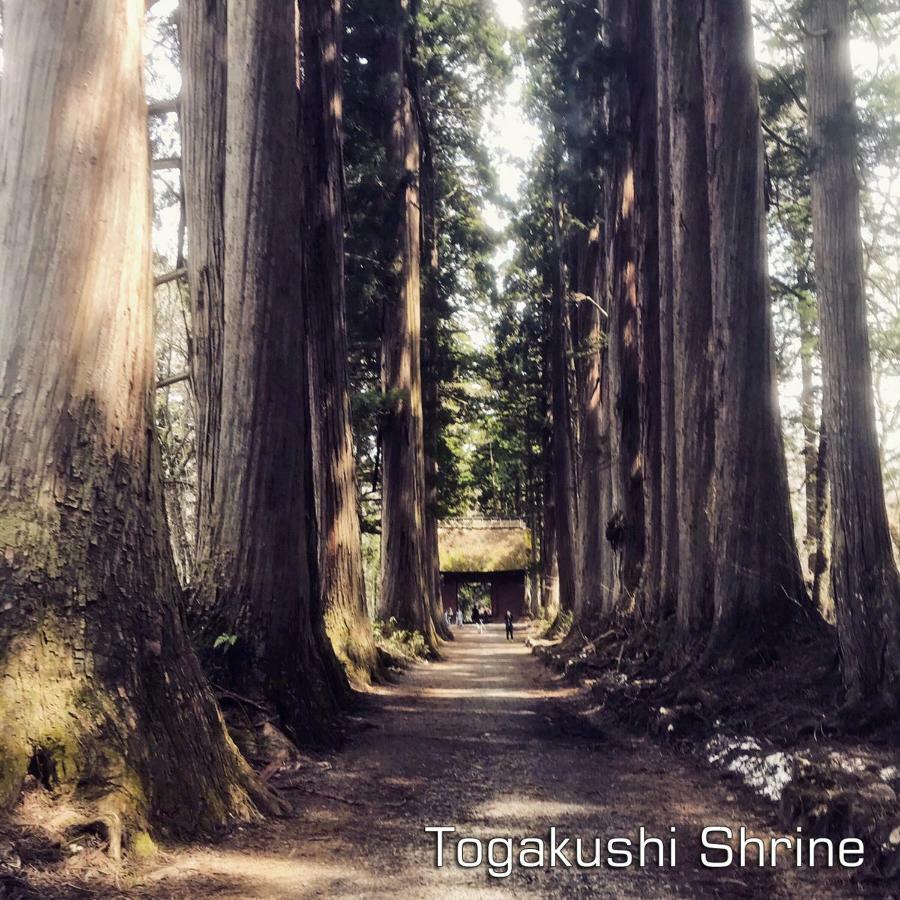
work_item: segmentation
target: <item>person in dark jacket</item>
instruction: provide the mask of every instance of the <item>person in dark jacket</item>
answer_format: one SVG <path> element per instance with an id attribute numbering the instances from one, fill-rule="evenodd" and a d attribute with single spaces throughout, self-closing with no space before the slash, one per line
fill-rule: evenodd
<path id="1" fill-rule="evenodd" d="M 505 622 L 506 636 L 507 640 L 513 640 L 513 618 L 510 611 L 508 609 L 505 615 Z"/>

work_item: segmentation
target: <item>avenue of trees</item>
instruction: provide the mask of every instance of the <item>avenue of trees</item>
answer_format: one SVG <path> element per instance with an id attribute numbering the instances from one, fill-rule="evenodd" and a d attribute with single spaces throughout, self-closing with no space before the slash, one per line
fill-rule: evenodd
<path id="1" fill-rule="evenodd" d="M 900 600 L 881 468 L 890 457 L 889 402 L 876 412 L 872 358 L 884 377 L 884 360 L 891 359 L 896 296 L 880 246 L 898 227 L 887 182 L 896 170 L 897 124 L 896 64 L 872 76 L 860 111 L 850 61 L 851 36 L 889 47 L 899 24 L 888 4 L 868 3 L 862 12 L 839 0 L 796 3 L 586 2 L 536 2 L 525 34 L 533 116 L 546 127 L 515 223 L 518 250 L 495 334 L 505 489 L 491 499 L 496 508 L 527 516 L 541 536 L 537 597 L 575 622 L 569 641 L 624 634 L 667 669 L 692 660 L 721 671 L 831 637 L 825 621 L 835 622 L 846 697 L 840 721 L 873 721 L 896 708 Z M 796 542 L 791 487 L 777 380 L 791 381 L 794 346 L 799 344 L 802 430 L 801 545 Z M 753 62 L 754 13 L 771 61 Z M 873 351 L 869 335 L 873 315 L 878 339 Z M 880 195 L 881 217 L 868 213 Z M 511 485 L 525 479 L 527 498 Z"/>
<path id="2" fill-rule="evenodd" d="M 384 676 L 384 630 L 415 631 L 435 658 L 450 635 L 441 610 L 437 520 L 468 509 L 525 518 L 534 536 L 531 607 L 571 644 L 605 637 L 673 672 L 735 671 L 801 643 L 837 641 L 844 691 L 839 721 L 850 728 L 896 714 L 900 705 L 900 590 L 883 480 L 892 465 L 885 395 L 896 328 L 881 307 L 873 340 L 871 294 L 896 297 L 896 258 L 876 249 L 899 244 L 900 215 L 871 214 L 877 193 L 900 164 L 897 89 L 883 72 L 858 108 L 849 45 L 858 27 L 889 41 L 900 24 L 874 1 L 851 11 L 849 0 L 755 3 L 744 0 L 532 0 L 523 35 L 508 35 L 482 0 L 184 0 L 160 30 L 163 54 L 182 76 L 178 95 L 147 99 L 142 40 L 147 0 L 3 0 L 0 99 L 0 804 L 10 808 L 30 773 L 132 836 L 155 824 L 182 833 L 207 832 L 280 809 L 233 742 L 222 708 L 237 701 L 265 711 L 295 744 L 329 740 L 355 689 Z M 499 287 L 491 260 L 499 245 L 481 212 L 498 195 L 484 138 L 485 110 L 499 98 L 517 59 L 527 69 L 527 104 L 543 135 L 511 227 L 513 258 Z M 803 532 L 796 536 L 790 444 L 777 393 L 792 366 L 799 370 Z M 152 254 L 151 229 L 167 207 L 178 219 L 175 252 Z M 773 50 L 761 69 L 750 51 L 761 6 Z M 494 342 L 480 351 L 468 332 L 481 328 Z"/>

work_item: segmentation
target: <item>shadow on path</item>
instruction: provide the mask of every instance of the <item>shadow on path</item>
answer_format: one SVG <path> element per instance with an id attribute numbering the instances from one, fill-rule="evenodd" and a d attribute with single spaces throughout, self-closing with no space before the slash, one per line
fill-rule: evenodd
<path id="1" fill-rule="evenodd" d="M 298 817 L 242 832 L 219 845 L 175 853 L 128 894 L 136 897 L 298 898 L 307 897 L 386 898 L 418 900 L 511 896 L 642 898 L 686 897 L 763 898 L 862 896 L 857 887 L 817 870 L 799 874 L 793 868 L 706 870 L 698 866 L 700 831 L 709 824 L 745 825 L 761 836 L 773 835 L 772 826 L 740 802 L 718 778 L 652 741 L 611 729 L 601 734 L 583 726 L 574 709 L 577 690 L 554 679 L 530 654 L 520 638 L 506 642 L 502 625 L 491 625 L 482 636 L 471 625 L 458 629 L 442 663 L 416 665 L 398 684 L 374 692 L 366 701 L 365 724 L 344 750 L 328 758 L 332 766 L 309 774 L 301 787 Z M 455 865 L 452 839 L 443 869 L 435 867 L 435 843 L 425 826 L 453 825 L 459 834 L 476 838 L 546 836 L 552 824 L 565 834 L 585 838 L 622 836 L 637 840 L 639 826 L 665 838 L 673 825 L 678 833 L 678 865 L 622 869 L 514 869 L 509 879 L 491 878 L 486 867 L 467 869 Z"/>

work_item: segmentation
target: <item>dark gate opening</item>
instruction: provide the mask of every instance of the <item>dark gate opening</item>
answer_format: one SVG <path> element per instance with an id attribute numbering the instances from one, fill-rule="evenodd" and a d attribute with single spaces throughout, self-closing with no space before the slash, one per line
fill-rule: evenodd
<path id="1" fill-rule="evenodd" d="M 471 610 L 477 601 L 482 610 L 486 605 L 491 613 L 491 621 L 501 621 L 507 611 L 511 612 L 516 621 L 527 615 L 525 571 L 497 573 L 469 572 L 442 572 L 441 582 L 443 609 L 456 611 L 462 606 L 466 622 L 471 620 Z M 482 588 L 481 592 L 470 590 L 475 586 Z"/>

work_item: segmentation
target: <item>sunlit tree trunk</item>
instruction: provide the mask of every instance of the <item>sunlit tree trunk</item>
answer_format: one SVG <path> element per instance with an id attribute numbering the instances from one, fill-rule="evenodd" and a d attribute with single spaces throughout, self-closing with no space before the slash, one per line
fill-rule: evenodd
<path id="1" fill-rule="evenodd" d="M 150 263 L 150 188 L 141 38 L 144 0 L 6 0 L 5 72 L 0 89 L 0 415 L 0 705 L 0 806 L 15 800 L 33 758 L 41 760 L 37 769 L 90 817 L 113 824 L 118 813 L 131 830 L 149 818 L 176 830 L 210 829 L 255 816 L 256 803 L 269 804 L 226 735 L 221 717 L 185 635 L 163 508 L 159 453 L 153 423 L 154 373 Z"/>
<path id="2" fill-rule="evenodd" d="M 181 125 L 182 137 L 182 172 L 186 211 L 191 320 L 189 345 L 193 391 L 196 403 L 197 467 L 197 511 L 196 558 L 210 558 L 211 521 L 217 479 L 218 443 L 221 432 L 223 330 L 224 326 L 226 116 L 227 64 L 227 0 L 183 0 L 180 7 L 180 40 L 182 59 Z"/>
<path id="3" fill-rule="evenodd" d="M 387 274 L 386 278 L 382 340 L 381 379 L 385 402 L 381 429 L 382 451 L 382 535 L 380 615 L 395 618 L 402 627 L 422 632 L 428 645 L 437 647 L 428 595 L 429 581 L 426 566 L 425 479 L 421 363 L 421 217 L 419 192 L 420 136 L 405 75 L 410 17 L 407 0 L 395 0 L 383 29 L 382 89 L 385 107 L 386 189 L 389 197 L 388 220 L 385 224 Z"/>
<path id="4" fill-rule="evenodd" d="M 715 440 L 713 538 L 715 548 L 714 624 L 707 658 L 724 663 L 781 635 L 786 624 L 811 610 L 803 581 L 794 537 L 776 389 L 767 268 L 762 149 L 756 71 L 752 53 L 752 26 L 749 0 L 730 3 L 706 2 L 699 31 L 705 103 L 713 314 Z"/>
<path id="5" fill-rule="evenodd" d="M 344 222 L 342 140 L 341 44 L 342 32 L 341 0 L 310 0 L 304 3 L 302 27 L 303 68 L 301 85 L 304 182 L 304 303 L 308 320 L 309 387 L 318 541 L 318 560 L 326 631 L 337 656 L 353 679 L 367 682 L 378 669 L 378 659 L 366 603 L 347 365 L 348 360 L 344 286 Z"/>
<path id="6" fill-rule="evenodd" d="M 423 299 L 423 356 L 422 360 L 423 402 L 423 444 L 425 475 L 425 561 L 430 609 L 435 631 L 442 639 L 453 639 L 453 633 L 445 619 L 441 587 L 438 539 L 438 480 L 440 476 L 437 459 L 441 424 L 439 320 L 441 315 L 438 278 L 439 274 L 438 214 L 437 181 L 432 147 L 426 123 L 420 114 L 419 118 L 422 134 L 421 176 Z M 416 108 L 421 114 L 421 94 L 414 83 Z"/>
<path id="7" fill-rule="evenodd" d="M 270 702 L 293 739 L 302 740 L 325 733 L 346 685 L 325 633 L 318 591 L 306 359 L 306 333 L 302 290 L 301 167 L 296 60 L 296 4 L 290 0 L 255 0 L 228 6 L 226 56 L 228 63 L 226 96 L 207 88 L 207 104 L 225 105 L 224 244 L 221 311 L 209 315 L 221 317 L 221 350 L 194 353 L 195 362 L 218 371 L 197 381 L 220 382 L 217 413 L 200 415 L 200 422 L 218 423 L 217 435 L 201 437 L 201 445 L 214 455 L 203 463 L 208 473 L 207 501 L 200 506 L 198 530 L 203 533 L 192 610 L 197 620 L 199 649 L 217 678 L 230 688 Z M 195 120 L 185 118 L 185 141 L 206 140 L 205 107 L 197 106 Z M 188 51 L 194 85 L 204 77 L 208 59 Z M 213 225 L 188 203 L 189 232 Z M 190 267 L 213 266 L 213 259 L 191 258 Z M 217 638 L 230 635 L 229 642 L 214 650 Z"/>
<path id="8" fill-rule="evenodd" d="M 850 704 L 867 704 L 866 715 L 884 705 L 894 709 L 900 701 L 900 579 L 893 556 L 886 512 L 873 399 L 860 224 L 859 180 L 856 165 L 857 127 L 850 56 L 849 8 L 847 0 L 816 0 L 810 4 L 807 17 L 806 66 L 810 121 L 812 210 L 823 367 L 824 413 L 828 439 L 827 458 L 831 493 L 832 551 L 831 579 L 844 676 Z"/>

